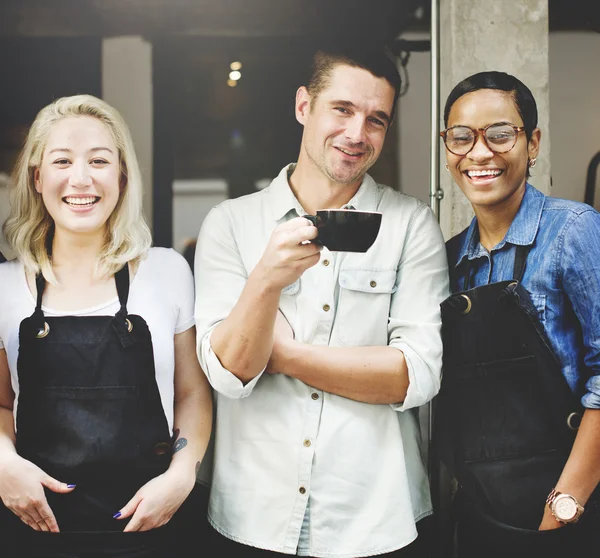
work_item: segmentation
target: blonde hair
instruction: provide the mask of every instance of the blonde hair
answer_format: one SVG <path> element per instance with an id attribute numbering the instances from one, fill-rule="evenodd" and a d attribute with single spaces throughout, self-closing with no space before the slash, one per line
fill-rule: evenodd
<path id="1" fill-rule="evenodd" d="M 49 251 L 54 231 L 54 223 L 45 207 L 41 195 L 35 190 L 35 173 L 40 167 L 50 131 L 54 124 L 67 117 L 89 116 L 98 119 L 108 128 L 118 150 L 120 166 L 120 183 L 121 191 L 118 202 L 107 222 L 105 243 L 100 253 L 96 271 L 99 276 L 111 276 L 129 261 L 136 265 L 151 245 L 151 234 L 142 214 L 142 178 L 128 126 L 118 111 L 100 99 L 90 95 L 78 95 L 58 99 L 39 112 L 30 128 L 23 148 L 18 158 L 9 187 L 10 203 L 10 214 L 3 227 L 5 238 L 27 270 L 37 274 L 41 271 L 46 279 L 52 283 L 57 283 L 52 268 Z"/>

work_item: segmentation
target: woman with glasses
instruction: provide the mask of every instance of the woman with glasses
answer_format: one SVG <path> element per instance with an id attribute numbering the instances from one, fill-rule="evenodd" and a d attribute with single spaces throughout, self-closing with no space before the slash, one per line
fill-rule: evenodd
<path id="1" fill-rule="evenodd" d="M 537 106 L 529 89 L 514 76 L 498 72 L 483 72 L 470 76 L 454 87 L 447 100 L 444 114 L 446 129 L 441 133 L 446 149 L 447 168 L 473 208 L 475 216 L 468 228 L 447 243 L 453 295 L 442 304 L 444 351 L 443 383 L 435 410 L 435 450 L 457 480 L 458 488 L 453 504 L 459 558 L 561 556 L 600 547 L 596 489 L 600 480 L 600 214 L 586 204 L 547 197 L 528 183 L 529 172 L 536 165 L 542 134 L 537 125 Z"/>
<path id="2" fill-rule="evenodd" d="M 172 250 L 150 247 L 151 235 L 142 215 L 142 181 L 129 130 L 118 112 L 99 98 L 83 95 L 61 98 L 41 110 L 32 125 L 14 171 L 10 193 L 11 211 L 3 232 L 17 259 L 0 264 L 0 499 L 1 556 L 12 557 L 8 542 L 16 538 L 15 556 L 54 558 L 128 557 L 145 558 L 179 558 L 178 540 L 201 527 L 201 495 L 194 489 L 197 472 L 208 443 L 212 419 L 211 391 L 195 355 L 194 290 L 192 275 L 186 260 Z"/>

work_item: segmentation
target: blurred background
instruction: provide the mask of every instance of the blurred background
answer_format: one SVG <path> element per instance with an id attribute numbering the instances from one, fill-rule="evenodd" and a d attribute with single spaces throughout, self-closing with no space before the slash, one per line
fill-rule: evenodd
<path id="1" fill-rule="evenodd" d="M 27 130 L 39 109 L 58 97 L 86 92 L 103 98 L 120 110 L 131 128 L 144 175 L 146 193 L 144 209 L 153 230 L 156 245 L 171 246 L 182 252 L 196 237 L 204 217 L 213 204 L 264 188 L 283 166 L 296 159 L 302 130 L 294 116 L 294 92 L 306 82 L 311 56 L 317 47 L 339 40 L 371 45 L 387 44 L 396 56 L 404 81 L 397 118 L 380 159 L 371 172 L 375 179 L 429 202 L 430 106 L 430 0 L 1 0 L 0 5 L 0 223 L 8 211 L 6 184 Z M 587 184 L 596 187 L 600 140 L 600 24 L 597 1 L 548 0 L 550 126 L 544 133 L 552 137 L 552 195 L 585 201 Z M 0 250 L 7 252 L 0 237 Z M 453 22 L 440 21 L 441 28 Z"/>

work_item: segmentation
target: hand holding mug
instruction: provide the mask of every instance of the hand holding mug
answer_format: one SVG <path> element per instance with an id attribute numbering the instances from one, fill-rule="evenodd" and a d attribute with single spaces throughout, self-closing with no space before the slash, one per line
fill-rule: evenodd
<path id="1" fill-rule="evenodd" d="M 315 265 L 320 259 L 320 245 L 311 242 L 317 236 L 318 232 L 311 222 L 303 217 L 297 217 L 277 226 L 273 232 L 264 253 L 257 266 L 262 272 L 265 279 L 273 288 L 282 289 L 296 281 L 306 269 Z"/>

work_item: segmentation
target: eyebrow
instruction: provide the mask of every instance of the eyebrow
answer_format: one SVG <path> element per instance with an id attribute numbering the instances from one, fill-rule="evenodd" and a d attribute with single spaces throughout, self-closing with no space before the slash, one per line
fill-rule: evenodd
<path id="1" fill-rule="evenodd" d="M 341 105 L 345 107 L 354 108 L 358 108 L 351 101 L 341 100 L 335 100 L 330 103 L 332 105 Z M 374 113 L 377 117 L 385 121 L 388 125 L 390 122 L 390 117 L 385 111 L 377 110 Z"/>
<path id="2" fill-rule="evenodd" d="M 89 150 L 91 151 L 89 152 L 107 151 L 112 154 L 113 153 L 111 149 L 107 147 L 95 147 Z M 66 152 L 71 153 L 72 151 L 71 149 L 67 148 L 54 148 L 48 153 L 51 154 L 57 152 Z"/>

